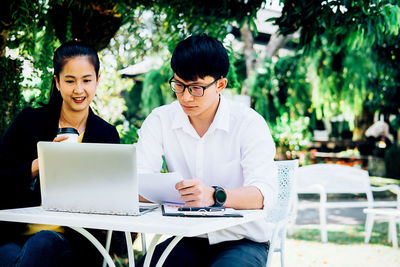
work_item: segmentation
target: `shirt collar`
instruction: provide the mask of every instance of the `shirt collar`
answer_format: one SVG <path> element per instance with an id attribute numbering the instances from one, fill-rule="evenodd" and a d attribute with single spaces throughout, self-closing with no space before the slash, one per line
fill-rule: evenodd
<path id="1" fill-rule="evenodd" d="M 220 94 L 220 102 L 214 119 L 207 132 L 213 131 L 215 129 L 219 129 L 224 130 L 228 132 L 229 131 L 230 105 L 229 101 L 224 97 Z M 176 129 L 181 128 L 191 133 L 194 129 L 192 125 L 191 125 L 188 117 L 177 100 L 171 105 L 175 105 L 176 115 L 174 121 L 172 125 L 172 129 Z"/>
<path id="2" fill-rule="evenodd" d="M 172 125 L 172 129 L 184 128 L 191 124 L 188 117 L 183 110 L 177 99 L 176 101 L 171 104 L 172 105 L 174 105 L 174 109 L 176 110 L 175 117 Z"/>
<path id="3" fill-rule="evenodd" d="M 216 129 L 220 129 L 225 131 L 227 132 L 229 131 L 230 115 L 230 104 L 229 102 L 224 96 L 220 95 L 220 101 L 216 114 L 212 123 L 208 131 Z"/>

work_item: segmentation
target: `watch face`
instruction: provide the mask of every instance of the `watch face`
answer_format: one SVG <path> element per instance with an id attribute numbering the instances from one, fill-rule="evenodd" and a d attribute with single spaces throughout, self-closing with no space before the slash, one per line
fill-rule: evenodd
<path id="1" fill-rule="evenodd" d="M 226 193 L 222 190 L 217 190 L 215 196 L 216 200 L 220 203 L 224 203 L 226 200 Z"/>

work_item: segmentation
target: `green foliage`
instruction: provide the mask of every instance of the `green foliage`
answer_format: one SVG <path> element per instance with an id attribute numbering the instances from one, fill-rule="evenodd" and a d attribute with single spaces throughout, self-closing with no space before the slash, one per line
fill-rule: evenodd
<path id="1" fill-rule="evenodd" d="M 241 89 L 247 77 L 246 68 L 246 64 L 245 60 L 244 55 L 242 52 L 238 51 L 234 51 L 230 52 L 228 49 L 229 60 L 230 59 L 231 68 L 229 72 L 234 72 L 234 74 L 238 83 L 238 87 L 231 86 L 236 89 L 237 89 L 236 93 L 241 95 Z M 228 80 L 232 79 L 229 77 L 229 73 L 228 74 Z M 230 85 L 229 88 L 231 88 Z"/>
<path id="2" fill-rule="evenodd" d="M 300 48 L 306 47 L 306 51 L 313 52 L 315 47 L 319 48 L 323 45 L 320 39 L 321 34 L 327 36 L 330 44 L 339 47 L 359 48 L 367 44 L 373 44 L 376 40 L 379 42 L 388 34 L 397 34 L 400 28 L 400 8 L 396 0 L 377 1 L 373 0 L 353 1 L 330 1 L 320 0 L 306 1 L 284 0 L 284 6 L 282 12 L 281 17 L 274 19 L 279 28 L 279 32 L 284 35 L 290 34 L 300 30 Z"/>
<path id="3" fill-rule="evenodd" d="M 252 80 L 249 94 L 253 99 L 253 103 L 254 109 L 264 117 L 270 126 L 273 137 L 277 147 L 277 156 L 279 159 L 298 158 L 297 152 L 306 148 L 307 141 L 311 140 L 311 135 L 309 129 L 310 124 L 311 102 L 311 98 L 310 85 L 306 78 L 307 68 L 305 58 L 299 55 L 294 55 L 281 58 L 275 63 L 267 58 L 264 63 L 251 78 Z"/>
<path id="4" fill-rule="evenodd" d="M 227 75 L 228 85 L 227 83 L 227 88 L 232 88 L 233 90 L 236 94 L 240 94 L 241 88 L 241 83 L 239 82 L 237 73 L 238 71 L 236 65 L 239 60 L 236 56 L 235 58 L 235 53 L 232 48 L 231 46 L 226 46 L 226 51 L 227 49 L 230 65 L 229 70 Z"/>
<path id="5" fill-rule="evenodd" d="M 124 97 L 125 102 L 128 109 L 124 112 L 124 116 L 128 121 L 132 122 L 137 121 L 141 121 L 145 119 L 145 115 L 143 114 L 142 109 L 141 95 L 143 86 L 143 82 L 136 80 L 134 85 L 129 89 L 125 92 Z"/>
<path id="6" fill-rule="evenodd" d="M 166 46 L 172 50 L 178 42 L 189 34 L 205 32 L 222 40 L 228 32 L 227 24 L 236 22 L 240 25 L 245 21 L 254 26 L 254 19 L 258 10 L 263 4 L 262 0 L 243 1 L 239 0 L 209 1 L 167 1 L 163 0 L 143 1 L 122 0 L 114 1 L 84 0 L 86 1 L 66 0 L 34 1 L 18 0 L 11 3 L 7 21 L 12 24 L 10 35 L 7 44 L 9 48 L 19 48 L 19 54 L 32 63 L 33 71 L 27 79 L 25 90 L 30 97 L 30 105 L 35 106 L 46 102 L 52 78 L 52 53 L 63 42 L 74 37 L 93 44 L 99 49 L 104 48 L 112 37 L 110 47 L 105 48 L 107 52 L 113 54 L 117 61 L 114 68 L 119 69 L 135 63 L 147 56 L 157 54 L 164 53 Z M 141 94 L 142 103 L 145 114 L 158 105 L 171 101 L 171 95 L 167 82 L 171 73 L 164 76 L 170 69 L 164 68 L 158 74 L 154 71 L 146 76 Z M 120 96 L 122 89 L 109 86 L 98 91 L 99 95 L 105 98 Z M 233 65 L 229 73 L 230 87 L 240 88 Z M 115 102 L 96 98 L 94 107 L 100 111 L 105 107 L 100 103 Z M 114 32 L 121 27 L 116 37 Z M 104 90 L 111 90 L 113 93 L 105 93 Z M 137 33 L 133 39 L 131 33 Z M 119 83 L 113 85 L 118 88 Z"/>
<path id="7" fill-rule="evenodd" d="M 2 114 L 0 118 L 0 135 L 1 137 L 8 126 L 12 121 L 17 114 L 21 110 L 22 104 L 22 96 L 20 90 L 20 84 L 22 80 L 21 75 L 21 62 L 4 57 L 0 57 L 0 69 L 2 74 L 0 77 L 0 114 Z"/>
<path id="8" fill-rule="evenodd" d="M 120 137 L 120 142 L 123 144 L 132 144 L 137 142 L 138 140 L 138 131 L 141 125 L 129 124 L 128 128 L 124 130 L 124 126 L 120 124 L 120 125 L 117 126 L 117 129 L 119 133 Z"/>
<path id="9" fill-rule="evenodd" d="M 173 76 L 172 70 L 170 68 L 169 64 L 165 64 L 158 70 L 152 70 L 145 74 L 145 77 L 143 83 L 143 87 L 141 95 L 142 105 L 142 109 L 143 113 L 147 116 L 153 109 L 159 106 L 172 102 L 174 97 L 173 93 L 170 88 L 168 83 L 169 79 Z"/>
<path id="10" fill-rule="evenodd" d="M 275 124 L 269 124 L 271 128 L 271 132 L 273 136 L 274 141 L 277 147 L 277 151 L 276 155 L 279 160 L 300 158 L 302 156 L 298 153 L 303 150 L 306 150 L 308 141 L 312 140 L 311 139 L 311 134 L 309 130 L 308 130 L 310 122 L 309 117 L 304 116 L 296 118 L 293 115 L 290 119 L 289 114 L 284 113 L 280 118 Z"/>
<path id="11" fill-rule="evenodd" d="M 336 115 L 343 114 L 346 120 L 352 123 L 356 115 L 361 113 L 363 103 L 367 97 L 368 85 L 368 80 L 375 71 L 375 66 L 371 58 L 371 51 L 369 47 L 358 50 L 348 50 L 344 49 L 337 52 L 328 46 L 322 47 L 307 59 L 307 69 L 308 67 L 307 79 L 310 83 L 312 92 L 312 105 L 315 109 L 318 120 L 319 119 L 325 118 L 329 119 Z M 327 43 L 328 41 L 322 41 Z"/>
<path id="12" fill-rule="evenodd" d="M 275 63 L 267 58 L 264 63 L 257 71 L 253 77 L 251 77 L 252 81 L 249 93 L 253 98 L 255 110 L 259 112 L 269 123 L 275 124 L 284 113 L 291 114 L 297 117 L 307 115 L 311 112 L 309 109 L 311 105 L 310 96 L 311 96 L 310 85 L 306 78 L 307 68 L 305 58 L 300 55 L 282 57 Z"/>
<path id="13" fill-rule="evenodd" d="M 62 42 L 68 41 L 72 38 L 77 38 L 93 46 L 99 51 L 106 47 L 111 39 L 115 34 L 122 24 L 122 14 L 118 12 L 117 3 L 111 0 L 87 0 L 83 1 L 69 0 L 59 1 L 61 0 L 50 0 L 47 12 L 55 31 L 57 38 Z"/>
<path id="14" fill-rule="evenodd" d="M 41 103 L 46 103 L 49 96 L 51 86 L 53 79 L 53 74 L 52 70 L 53 66 L 52 56 L 54 51 L 60 44 L 56 39 L 52 25 L 49 20 L 46 20 L 46 29 L 38 33 L 37 36 L 35 51 L 32 55 L 34 64 L 36 69 L 41 70 L 40 78 L 41 82 L 39 86 L 40 91 L 40 95 L 34 99 L 33 106 L 36 106 Z"/>
<path id="15" fill-rule="evenodd" d="M 308 69 L 307 78 L 311 87 L 312 106 L 318 119 L 329 118 L 342 113 L 350 123 L 352 129 L 355 116 L 361 113 L 362 107 L 367 107 L 373 112 L 378 111 L 384 114 L 387 119 L 390 114 L 395 114 L 396 118 L 391 125 L 397 130 L 400 126 L 399 108 L 400 98 L 400 93 L 398 89 L 400 84 L 400 77 L 397 67 L 399 62 L 398 33 L 400 29 L 400 6 L 398 1 L 391 0 L 379 1 L 372 0 L 354 1 L 326 1 L 320 0 L 306 1 L 283 0 L 284 6 L 281 17 L 272 19 L 279 27 L 279 32 L 284 35 L 293 33 L 300 30 L 300 38 L 298 48 L 298 52 L 303 54 Z"/>
<path id="16" fill-rule="evenodd" d="M 16 0 L 14 1 L 10 1 L 9 9 L 3 12 L 5 16 L 2 16 L 2 19 L 5 19 L 5 22 L 10 24 L 10 37 L 8 40 L 7 46 L 11 48 L 15 48 L 20 47 L 28 55 L 35 51 L 36 36 L 37 32 L 41 30 L 42 25 L 43 13 L 43 2 L 38 0 Z"/>
<path id="17" fill-rule="evenodd" d="M 206 1 L 200 0 L 185 1 L 177 0 L 153 0 L 153 9 L 158 20 L 163 21 L 163 30 L 166 35 L 166 42 L 171 52 L 174 49 L 179 41 L 191 34 L 200 33 L 205 33 L 222 40 L 228 32 L 228 25 L 233 22 L 237 22 L 240 26 L 246 21 L 255 29 L 256 29 L 254 20 L 257 12 L 263 4 L 264 0 L 250 0 L 246 1 L 238 0 L 223 0 L 219 1 L 207 0 Z"/>
<path id="18" fill-rule="evenodd" d="M 400 71 L 398 67 L 400 63 L 400 48 L 399 44 L 400 40 L 400 36 L 387 36 L 381 45 L 377 44 L 373 45 L 373 53 L 372 55 L 373 59 L 376 63 L 376 72 L 368 78 L 369 84 L 368 97 L 365 105 L 372 111 L 378 111 L 386 116 L 386 120 L 389 114 L 393 114 L 397 117 L 391 122 L 391 126 L 396 130 L 400 128 Z"/>

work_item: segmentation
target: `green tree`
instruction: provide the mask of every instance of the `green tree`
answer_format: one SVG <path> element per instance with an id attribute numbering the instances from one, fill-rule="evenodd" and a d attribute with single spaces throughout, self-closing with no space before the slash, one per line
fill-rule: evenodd
<path id="1" fill-rule="evenodd" d="M 357 115 L 361 113 L 363 107 L 370 108 L 370 113 L 378 110 L 383 113 L 397 115 L 396 126 L 398 122 L 399 102 L 398 89 L 400 85 L 396 70 L 393 66 L 398 62 L 399 58 L 396 54 L 396 40 L 400 27 L 400 6 L 398 2 L 390 0 L 382 1 L 367 0 L 361 1 L 324 1 L 320 0 L 304 1 L 285 0 L 281 17 L 273 19 L 279 27 L 279 31 L 283 36 L 299 31 L 300 35 L 298 47 L 298 51 L 311 59 L 309 70 L 310 83 L 312 87 L 312 106 L 315 110 L 318 118 L 325 117 L 329 118 L 340 113 L 345 115 L 351 121 Z"/>

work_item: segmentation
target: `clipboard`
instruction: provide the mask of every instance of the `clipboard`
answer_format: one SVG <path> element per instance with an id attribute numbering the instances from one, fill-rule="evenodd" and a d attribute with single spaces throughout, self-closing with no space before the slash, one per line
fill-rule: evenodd
<path id="1" fill-rule="evenodd" d="M 165 216 L 186 217 L 199 217 L 203 218 L 208 217 L 206 218 L 219 217 L 234 217 L 239 218 L 243 217 L 243 215 L 238 213 L 228 213 L 227 214 L 226 209 L 215 211 L 209 211 L 202 209 L 200 209 L 196 211 L 179 211 L 178 209 L 183 206 L 181 206 L 168 204 L 164 204 L 161 206 L 162 210 L 162 215 Z M 232 211 L 234 211 L 233 208 Z"/>

